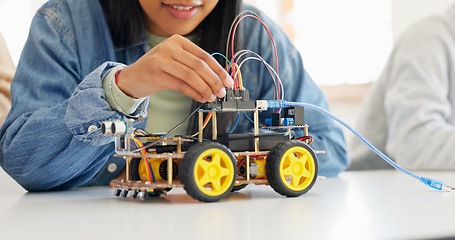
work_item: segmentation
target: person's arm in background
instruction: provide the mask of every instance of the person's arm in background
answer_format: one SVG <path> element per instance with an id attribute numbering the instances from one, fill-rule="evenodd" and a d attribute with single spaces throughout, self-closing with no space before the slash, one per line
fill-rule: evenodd
<path id="1" fill-rule="evenodd" d="M 11 81 L 14 75 L 15 70 L 15 66 L 12 59 L 8 49 L 7 46 L 5 39 L 4 39 L 2 34 L 0 32 L 0 78 L 1 80 L 5 80 L 9 82 Z"/>
<path id="2" fill-rule="evenodd" d="M 327 101 L 321 90 L 315 83 L 308 74 L 305 69 L 300 54 L 283 31 L 267 17 L 261 15 L 274 37 L 277 46 L 279 61 L 279 74 L 285 89 L 285 100 L 292 102 L 300 102 L 314 104 L 327 110 L 329 109 Z M 316 111 L 309 109 L 305 109 L 305 121 L 309 126 L 309 134 L 314 137 L 314 141 L 311 145 L 312 149 L 326 151 L 326 154 L 318 154 L 319 171 L 319 175 L 331 177 L 336 175 L 347 168 L 349 163 L 346 148 L 347 148 L 343 133 L 340 127 L 330 118 Z M 270 73 L 259 63 L 255 61 L 250 61 L 242 71 L 244 82 L 253 99 L 273 99 L 273 81 L 270 77 Z M 245 21 L 244 37 L 246 44 L 245 48 L 260 54 L 269 64 L 272 64 L 272 50 L 270 46 L 270 41 L 266 32 L 259 23 L 247 24 L 247 22 L 252 20 Z M 256 8 L 252 10 L 259 12 Z"/>
<path id="3" fill-rule="evenodd" d="M 2 125 L 11 107 L 10 93 L 10 89 L 11 81 L 14 75 L 15 70 L 15 66 L 8 50 L 6 42 L 0 32 L 0 126 Z"/>
<path id="4" fill-rule="evenodd" d="M 453 145 L 455 141 L 455 119 L 454 115 L 455 105 L 455 69 L 454 65 L 455 59 L 454 19 L 448 20 L 441 18 L 434 18 L 420 23 L 412 28 L 399 41 L 390 59 L 393 66 L 388 73 L 388 85 L 385 96 L 384 104 L 388 128 L 388 138 L 386 142 L 386 150 L 390 157 L 403 166 L 414 170 L 442 170 L 455 169 L 455 149 Z"/>

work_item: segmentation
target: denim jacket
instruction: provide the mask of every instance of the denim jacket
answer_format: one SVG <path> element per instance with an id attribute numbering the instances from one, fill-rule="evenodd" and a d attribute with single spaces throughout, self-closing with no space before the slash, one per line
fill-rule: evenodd
<path id="1" fill-rule="evenodd" d="M 114 150 L 113 137 L 104 136 L 101 131 L 101 123 L 107 120 L 122 119 L 122 115 L 111 108 L 105 99 L 105 92 L 102 87 L 102 80 L 112 68 L 120 64 L 131 64 L 150 49 L 145 34 L 134 44 L 125 48 L 115 48 L 99 1 L 89 0 L 51 0 L 38 10 L 31 24 L 29 36 L 22 53 L 12 85 L 12 108 L 0 132 L 1 140 L 0 164 L 16 181 L 29 191 L 60 190 L 85 185 L 97 185 L 106 184 L 121 171 L 125 164 L 123 159 L 112 157 Z M 285 88 L 286 100 L 290 101 L 311 103 L 328 109 L 326 100 L 319 88 L 311 79 L 305 70 L 299 53 L 279 27 L 268 18 L 263 16 L 274 37 L 277 44 L 280 67 L 279 72 Z M 318 156 L 319 166 L 319 175 L 334 176 L 347 167 L 348 163 L 344 137 L 340 128 L 330 119 L 309 110 L 305 110 L 305 119 L 310 128 L 310 133 L 314 138 L 313 148 L 328 152 Z M 268 72 L 261 64 L 250 62 L 242 70 L 244 85 L 250 92 L 250 99 L 273 99 L 273 83 Z M 271 64 L 272 52 L 267 34 L 259 23 L 250 20 L 244 22 L 244 47 L 258 53 Z M 248 121 L 242 121 L 236 131 L 246 131 L 252 127 Z M 146 117 L 147 101 L 133 115 Z"/>

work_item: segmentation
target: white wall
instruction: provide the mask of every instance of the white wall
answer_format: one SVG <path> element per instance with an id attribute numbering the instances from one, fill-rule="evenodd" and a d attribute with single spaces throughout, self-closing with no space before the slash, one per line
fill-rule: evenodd
<path id="1" fill-rule="evenodd" d="M 323 85 L 328 85 L 344 83 L 361 83 L 374 81 L 379 75 L 397 38 L 414 22 L 433 14 L 443 12 L 454 0 L 345 0 L 341 1 L 335 0 L 294 0 L 295 11 L 287 18 L 293 21 L 295 36 L 294 42 L 302 54 L 307 69 L 317 83 Z M 267 4 L 273 5 L 275 1 L 253 0 L 246 0 L 247 3 L 254 4 L 266 12 L 275 10 L 269 7 L 264 9 Z"/>
<path id="2" fill-rule="evenodd" d="M 17 64 L 21 50 L 25 42 L 28 35 L 28 31 L 31 19 L 36 11 L 46 0 L 0 0 L 0 31 L 4 37 L 6 41 L 14 62 Z"/>
<path id="3" fill-rule="evenodd" d="M 391 22 L 393 31 L 393 35 L 395 40 L 403 31 L 409 27 L 409 25 L 418 20 L 424 18 L 433 14 L 442 12 L 450 5 L 455 3 L 455 0 L 390 0 L 392 19 L 391 17 Z M 264 8 L 266 2 L 270 2 L 272 0 L 244 0 L 244 3 L 255 5 L 262 9 L 266 12 L 270 12 L 272 10 L 269 8 Z M 360 10 L 357 6 L 356 10 Z M 295 0 L 300 1 L 302 0 Z"/>
<path id="4" fill-rule="evenodd" d="M 379 75 L 392 47 L 392 30 L 390 26 L 391 12 L 390 2 L 382 0 L 340 0 L 294 0 L 295 9 L 293 13 L 295 37 L 294 42 L 301 53 L 307 70 L 315 82 L 321 85 L 331 85 L 351 83 L 363 83 L 375 80 Z"/>
<path id="5" fill-rule="evenodd" d="M 262 10 L 261 11 L 265 13 L 270 17 L 276 21 L 278 21 L 280 13 L 279 12 L 281 7 L 279 3 L 279 0 L 243 0 L 244 4 L 247 4 L 252 5 L 257 7 Z"/>

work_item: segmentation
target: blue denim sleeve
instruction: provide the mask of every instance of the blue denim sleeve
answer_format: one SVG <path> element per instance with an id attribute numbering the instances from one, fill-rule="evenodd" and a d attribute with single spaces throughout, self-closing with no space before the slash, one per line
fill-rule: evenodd
<path id="1" fill-rule="evenodd" d="M 323 108 L 329 110 L 328 103 L 322 91 L 311 78 L 305 69 L 301 55 L 283 31 L 271 20 L 266 16 L 261 16 L 270 30 L 275 40 L 277 47 L 279 62 L 279 74 L 284 86 L 285 92 L 285 100 L 295 102 L 301 102 L 313 104 Z M 311 145 L 313 149 L 327 152 L 323 154 L 318 154 L 319 171 L 319 175 L 330 177 L 335 176 L 342 171 L 347 169 L 349 163 L 348 159 L 345 139 L 341 128 L 331 119 L 311 109 L 305 109 L 304 113 L 305 121 L 309 126 L 309 132 L 313 137 L 315 141 Z M 245 65 L 244 81 L 254 99 L 273 99 L 274 86 L 269 72 L 259 64 L 253 62 Z M 245 49 L 250 49 L 260 54 L 268 63 L 273 64 L 273 53 L 267 33 L 259 23 L 251 23 L 246 25 L 244 30 L 246 43 Z M 251 7 L 256 12 L 260 11 Z"/>
<path id="2" fill-rule="evenodd" d="M 1 139 L 0 166 L 28 191 L 38 191 L 67 189 L 89 183 L 94 184 L 105 183 L 116 175 L 121 168 L 106 175 L 104 167 L 111 162 L 122 163 L 111 157 L 114 151 L 113 139 L 102 135 L 100 127 L 102 121 L 123 118 L 118 112 L 113 111 L 105 100 L 105 93 L 102 87 L 102 79 L 116 63 L 100 63 L 88 73 L 83 70 L 82 61 L 91 59 L 82 59 L 74 36 L 65 21 L 57 18 L 51 8 L 44 14 L 37 14 L 32 22 L 29 37 L 24 47 L 12 85 L 12 96 L 13 106 L 0 132 Z M 144 110 L 135 114 L 145 115 Z M 143 105 L 140 110 L 147 109 Z"/>

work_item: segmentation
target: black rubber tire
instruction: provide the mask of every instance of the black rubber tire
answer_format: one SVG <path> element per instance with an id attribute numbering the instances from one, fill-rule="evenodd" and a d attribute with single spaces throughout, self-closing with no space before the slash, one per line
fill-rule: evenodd
<path id="1" fill-rule="evenodd" d="M 243 189 L 247 186 L 249 185 L 247 184 L 242 184 L 238 185 L 234 185 L 231 191 L 231 192 L 235 192 L 239 191 Z"/>

